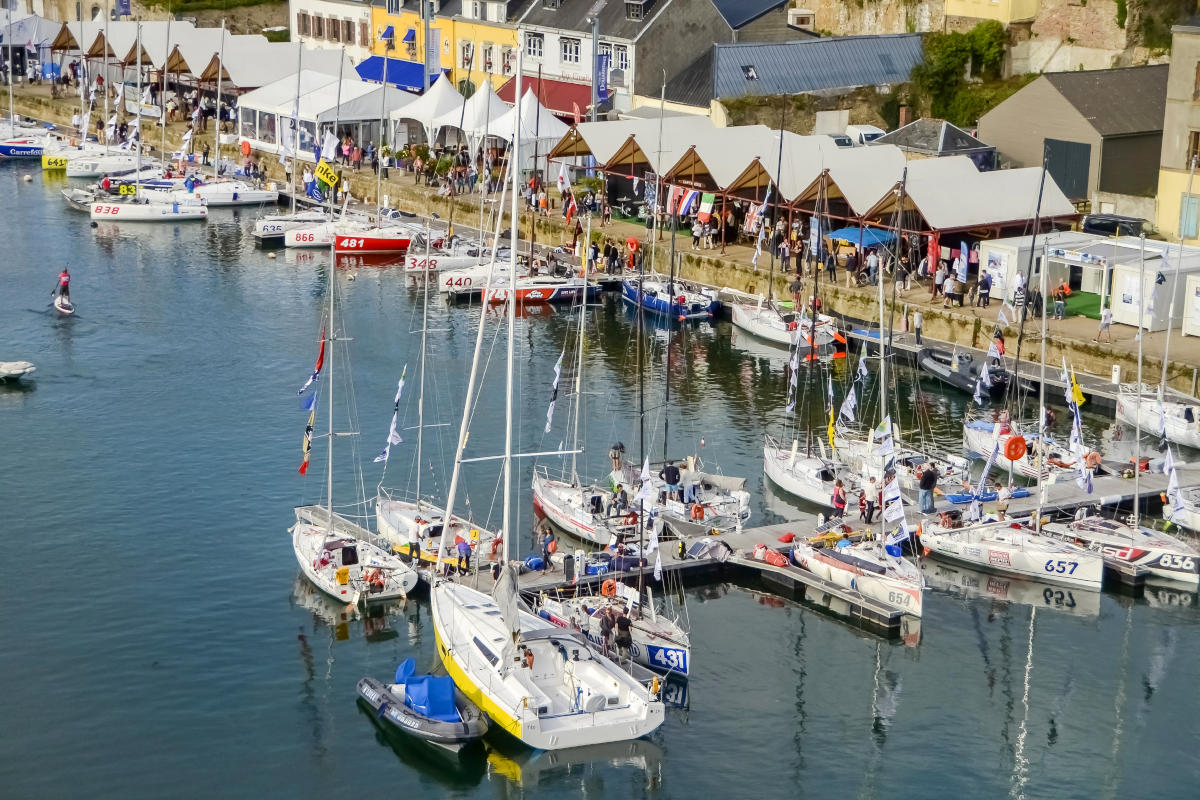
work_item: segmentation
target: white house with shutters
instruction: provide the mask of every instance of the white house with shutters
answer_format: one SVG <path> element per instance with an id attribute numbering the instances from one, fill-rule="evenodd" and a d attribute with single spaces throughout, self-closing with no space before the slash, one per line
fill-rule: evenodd
<path id="1" fill-rule="evenodd" d="M 302 41 L 309 46 L 333 49 L 345 47 L 347 55 L 353 63 L 358 63 L 370 56 L 374 33 L 372 27 L 371 3 L 354 0 L 289 0 L 289 27 L 292 41 Z"/>

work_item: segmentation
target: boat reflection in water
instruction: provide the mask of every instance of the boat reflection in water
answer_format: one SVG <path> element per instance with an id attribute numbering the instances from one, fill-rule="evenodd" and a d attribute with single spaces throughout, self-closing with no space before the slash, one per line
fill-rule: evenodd
<path id="1" fill-rule="evenodd" d="M 366 611 L 350 604 L 340 603 L 318 589 L 299 572 L 292 591 L 292 604 L 312 613 L 314 633 L 323 626 L 332 632 L 334 641 L 348 641 L 351 637 L 352 623 L 360 621 L 363 637 L 368 642 L 382 642 L 397 638 L 400 634 L 390 626 L 394 618 L 399 616 L 409 605 L 402 601 L 369 606 Z"/>
<path id="2" fill-rule="evenodd" d="M 1101 604 L 1099 591 L 1062 586 L 1047 582 L 1018 578 L 976 570 L 965 566 L 925 558 L 921 564 L 929 589 L 967 599 L 979 598 L 1002 601 L 1058 611 L 1077 616 L 1088 617 L 1098 616 Z"/>
<path id="3" fill-rule="evenodd" d="M 502 738 L 489 733 L 486 740 L 488 744 L 487 769 L 490 779 L 506 780 L 524 789 L 537 788 L 552 781 L 555 789 L 561 789 L 564 796 L 571 791 L 573 781 L 580 785 L 573 787 L 582 794 L 587 794 L 597 778 L 617 778 L 610 773 L 617 770 L 624 781 L 626 773 L 644 773 L 646 787 L 654 791 L 662 786 L 663 749 L 647 738 L 550 751 L 534 750 L 524 747 L 510 737 Z"/>
<path id="4" fill-rule="evenodd" d="M 356 703 L 360 712 L 370 720 L 375 729 L 375 741 L 381 746 L 390 748 L 405 766 L 447 788 L 454 789 L 465 789 L 479 785 L 487 770 L 488 759 L 485 747 L 480 740 L 473 742 L 456 751 L 437 746 L 418 738 L 400 732 L 382 723 L 377 713 L 361 698 L 357 698 Z"/>

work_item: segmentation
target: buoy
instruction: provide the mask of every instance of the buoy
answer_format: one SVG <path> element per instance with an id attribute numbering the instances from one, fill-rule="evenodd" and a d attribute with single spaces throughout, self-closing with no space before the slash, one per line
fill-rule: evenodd
<path id="1" fill-rule="evenodd" d="M 703 447 L 705 446 L 705 440 L 702 438 L 700 441 L 700 446 Z"/>
<path id="2" fill-rule="evenodd" d="M 32 178 L 30 174 L 25 174 L 23 177 L 23 181 L 26 182 L 31 182 Z"/>
<path id="3" fill-rule="evenodd" d="M 352 274 L 349 274 L 347 280 L 349 281 L 353 281 L 357 278 L 356 277 L 354 273 L 350 273 Z"/>
<path id="4" fill-rule="evenodd" d="M 92 228 L 98 228 L 98 224 L 95 220 L 91 221 L 90 226 Z"/>
<path id="5" fill-rule="evenodd" d="M 275 259 L 277 255 L 273 252 L 272 252 L 268 254 L 268 259 Z"/>

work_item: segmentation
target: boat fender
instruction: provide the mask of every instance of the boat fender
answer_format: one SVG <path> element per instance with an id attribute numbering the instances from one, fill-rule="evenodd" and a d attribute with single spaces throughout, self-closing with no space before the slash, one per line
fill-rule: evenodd
<path id="1" fill-rule="evenodd" d="M 636 525 L 638 521 L 638 517 L 637 513 L 630 511 L 625 517 L 623 521 L 625 526 L 629 526 Z"/>
<path id="2" fill-rule="evenodd" d="M 234 193 L 233 191 L 232 197 L 233 201 L 237 201 L 239 198 L 239 193 L 235 191 Z"/>
<path id="3" fill-rule="evenodd" d="M 1026 442 L 1023 437 L 1017 435 L 1010 438 L 1005 446 L 1005 457 L 1011 461 L 1016 461 L 1023 457 L 1027 450 Z"/>
<path id="4" fill-rule="evenodd" d="M 789 532 L 782 535 L 778 538 L 779 541 L 785 543 L 793 543 L 796 537 L 794 533 Z"/>
<path id="5" fill-rule="evenodd" d="M 682 294 L 676 297 L 676 303 L 681 306 L 685 306 L 687 301 L 686 296 Z"/>
<path id="6" fill-rule="evenodd" d="M 799 326 L 797 322 L 793 320 L 793 321 L 787 323 L 787 331 L 796 331 Z"/>
<path id="7" fill-rule="evenodd" d="M 658 676 L 654 676 L 651 682 L 650 691 L 653 696 L 657 696 L 659 692 L 660 685 Z"/>
<path id="8" fill-rule="evenodd" d="M 534 663 L 535 658 L 533 652 L 530 650 L 526 649 L 524 655 L 524 662 L 526 667 L 532 670 Z"/>
<path id="9" fill-rule="evenodd" d="M 606 579 L 601 587 L 601 594 L 606 597 L 613 597 L 616 595 L 617 583 L 614 579 Z"/>

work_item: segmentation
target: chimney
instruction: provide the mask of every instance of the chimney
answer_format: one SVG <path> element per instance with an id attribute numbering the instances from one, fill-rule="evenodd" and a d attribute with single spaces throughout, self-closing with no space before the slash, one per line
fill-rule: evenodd
<path id="1" fill-rule="evenodd" d="M 906 103 L 899 106 L 899 116 L 898 127 L 903 127 L 911 122 L 911 112 L 910 108 Z"/>

